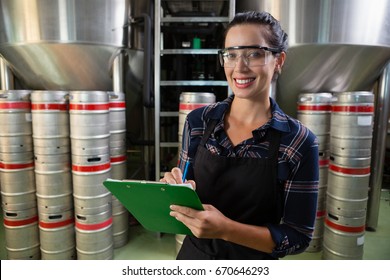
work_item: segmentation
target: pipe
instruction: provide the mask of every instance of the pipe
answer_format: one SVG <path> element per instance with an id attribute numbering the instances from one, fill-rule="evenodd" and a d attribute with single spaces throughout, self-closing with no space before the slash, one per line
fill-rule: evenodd
<path id="1" fill-rule="evenodd" d="M 371 157 L 371 173 L 369 187 L 370 185 L 369 198 L 367 208 L 367 213 L 366 226 L 367 230 L 375 231 L 378 224 L 379 209 L 382 184 L 382 178 L 386 148 L 387 124 L 389 116 L 390 106 L 390 64 L 389 62 L 381 75 L 379 82 L 379 87 L 378 92 L 376 95 L 376 100 L 374 126 L 372 145 L 376 149 L 373 149 Z"/>
<path id="2" fill-rule="evenodd" d="M 151 31 L 152 29 L 151 23 L 151 19 L 149 15 L 143 12 L 144 28 L 144 54 L 143 77 L 144 81 L 143 88 L 143 98 L 144 106 L 149 108 L 153 107 L 153 98 L 150 85 L 153 83 L 151 79 L 152 79 L 151 72 L 152 49 L 151 47 L 152 43 Z"/>
<path id="3" fill-rule="evenodd" d="M 0 90 L 9 90 L 14 89 L 14 77 L 12 72 L 6 63 L 5 59 L 0 56 Z"/>
<path id="4" fill-rule="evenodd" d="M 124 78 L 123 59 L 123 52 L 120 52 L 115 58 L 113 62 L 112 70 L 113 88 L 113 92 L 124 92 L 124 81 L 123 83 Z"/>
<path id="5" fill-rule="evenodd" d="M 155 180 L 157 181 L 161 178 L 160 173 L 160 112 L 161 108 L 160 99 L 160 83 L 156 80 L 153 81 L 154 85 L 154 125 L 155 149 L 154 154 L 155 152 Z M 162 12 L 159 7 L 161 7 L 161 0 L 155 0 L 154 17 L 154 35 L 155 33 L 154 42 L 154 77 L 159 78 L 160 76 L 160 67 L 161 60 L 160 56 L 161 38 L 161 24 L 160 13 Z"/>

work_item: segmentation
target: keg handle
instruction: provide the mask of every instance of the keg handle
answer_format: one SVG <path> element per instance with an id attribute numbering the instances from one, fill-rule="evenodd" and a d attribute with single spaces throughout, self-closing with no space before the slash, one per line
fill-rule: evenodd
<path id="1" fill-rule="evenodd" d="M 312 97 L 300 97 L 299 100 L 301 102 L 303 102 L 312 101 Z"/>
<path id="2" fill-rule="evenodd" d="M 114 92 L 110 92 L 108 93 L 109 97 L 109 98 L 114 99 L 118 99 L 119 97 L 119 95 Z"/>
<path id="3" fill-rule="evenodd" d="M 70 93 L 68 93 L 63 96 L 64 100 L 69 101 L 70 99 Z"/>
<path id="4" fill-rule="evenodd" d="M 337 221 L 340 219 L 338 217 L 330 213 L 328 213 L 328 218 L 330 218 Z"/>

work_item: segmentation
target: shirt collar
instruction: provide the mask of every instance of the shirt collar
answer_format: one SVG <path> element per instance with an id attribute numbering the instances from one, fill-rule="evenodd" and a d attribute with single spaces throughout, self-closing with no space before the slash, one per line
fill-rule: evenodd
<path id="1" fill-rule="evenodd" d="M 271 120 L 264 126 L 271 127 L 282 132 L 290 132 L 290 128 L 288 123 L 288 119 L 287 115 L 283 112 L 273 98 L 270 97 L 271 110 L 272 116 Z M 215 104 L 210 109 L 205 116 L 206 119 L 217 119 L 221 120 L 223 116 L 230 106 L 234 98 L 234 94 L 224 100 Z"/>

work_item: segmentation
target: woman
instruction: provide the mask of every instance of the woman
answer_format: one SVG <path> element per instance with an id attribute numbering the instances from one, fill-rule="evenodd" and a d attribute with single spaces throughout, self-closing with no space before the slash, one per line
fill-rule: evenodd
<path id="1" fill-rule="evenodd" d="M 280 72 L 286 57 L 287 43 L 287 35 L 281 28 L 279 22 L 268 13 L 248 12 L 236 15 L 228 26 L 225 35 L 224 49 L 219 52 L 219 57 L 229 85 L 234 94 L 223 101 L 195 110 L 188 114 L 183 134 L 183 145 L 180 157 L 180 166 L 165 174 L 161 181 L 171 183 L 182 183 L 182 172 L 186 162 L 190 162 L 187 180 L 196 190 L 204 206 L 204 212 L 176 205 L 171 205 L 171 216 L 184 223 L 195 236 L 186 236 L 177 259 L 276 259 L 283 256 L 304 251 L 311 239 L 315 219 L 318 187 L 318 147 L 316 137 L 299 122 L 284 114 L 275 102 L 269 95 L 271 82 Z"/>

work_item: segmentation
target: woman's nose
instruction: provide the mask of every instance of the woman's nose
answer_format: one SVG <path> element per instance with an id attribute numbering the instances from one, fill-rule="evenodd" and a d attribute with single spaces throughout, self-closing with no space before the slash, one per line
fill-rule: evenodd
<path id="1" fill-rule="evenodd" d="M 236 62 L 235 69 L 247 69 L 248 67 L 248 62 L 246 58 L 244 57 L 246 56 L 241 55 L 237 58 Z"/>

